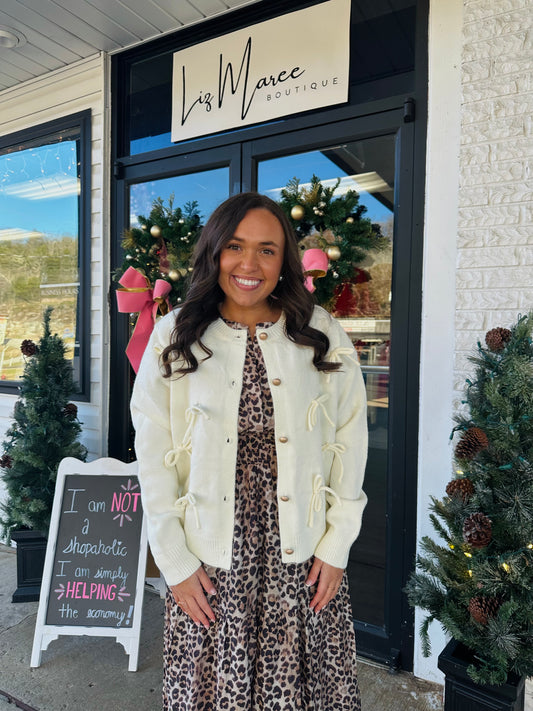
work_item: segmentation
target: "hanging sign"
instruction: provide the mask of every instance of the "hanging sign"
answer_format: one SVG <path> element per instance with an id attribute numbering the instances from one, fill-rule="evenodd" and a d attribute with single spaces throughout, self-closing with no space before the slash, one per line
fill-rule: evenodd
<path id="1" fill-rule="evenodd" d="M 349 66 L 350 0 L 330 0 L 322 4 L 284 15 L 176 52 L 173 59 L 172 142 L 180 141 L 215 132 L 232 129 L 300 112 L 348 101 Z"/>
<path id="2" fill-rule="evenodd" d="M 36 625 L 31 663 L 32 668 L 40 665 L 41 650 L 60 635 L 112 636 L 123 645 L 130 656 L 129 671 L 135 671 L 137 664 L 147 547 L 136 462 L 129 464 L 108 458 L 85 464 L 74 458 L 65 458 L 59 466 Z"/>

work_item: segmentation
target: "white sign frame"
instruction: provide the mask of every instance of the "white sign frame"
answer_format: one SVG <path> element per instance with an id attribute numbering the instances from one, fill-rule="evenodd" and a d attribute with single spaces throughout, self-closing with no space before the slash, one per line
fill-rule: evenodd
<path id="1" fill-rule="evenodd" d="M 171 141 L 176 142 L 226 130 L 233 130 L 252 124 L 348 101 L 349 85 L 351 0 L 330 0 L 321 4 L 283 15 L 175 52 L 173 58 Z"/>
<path id="2" fill-rule="evenodd" d="M 30 666 L 39 668 L 41 661 L 41 655 L 48 647 L 51 642 L 57 640 L 60 635 L 69 636 L 85 636 L 114 637 L 124 648 L 129 657 L 128 671 L 137 671 L 144 590 L 147 550 L 146 518 L 143 514 L 136 582 L 136 593 L 131 627 L 126 628 L 87 626 L 71 626 L 49 625 L 45 623 L 48 606 L 58 530 L 61 516 L 61 506 L 64 496 L 65 482 L 67 475 L 137 476 L 138 462 L 125 463 L 114 458 L 104 458 L 87 463 L 71 457 L 62 460 L 59 465 L 43 574 Z"/>

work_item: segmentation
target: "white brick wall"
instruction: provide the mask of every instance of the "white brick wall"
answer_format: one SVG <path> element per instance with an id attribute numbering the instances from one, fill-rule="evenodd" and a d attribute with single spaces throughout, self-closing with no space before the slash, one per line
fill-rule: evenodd
<path id="1" fill-rule="evenodd" d="M 456 346 L 454 393 L 455 406 L 459 407 L 465 379 L 472 369 L 466 358 L 489 328 L 512 325 L 518 315 L 533 308 L 533 104 L 533 7 L 530 0 L 464 0 L 463 28 L 460 184 L 457 251 Z"/>

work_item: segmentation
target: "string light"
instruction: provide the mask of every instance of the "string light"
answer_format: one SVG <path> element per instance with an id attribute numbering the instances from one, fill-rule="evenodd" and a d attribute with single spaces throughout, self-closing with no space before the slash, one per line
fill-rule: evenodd
<path id="1" fill-rule="evenodd" d="M 505 562 L 500 566 L 508 573 L 510 570 L 510 566 Z"/>
<path id="2" fill-rule="evenodd" d="M 465 551 L 464 550 L 464 555 L 469 558 L 472 558 L 472 553 Z"/>

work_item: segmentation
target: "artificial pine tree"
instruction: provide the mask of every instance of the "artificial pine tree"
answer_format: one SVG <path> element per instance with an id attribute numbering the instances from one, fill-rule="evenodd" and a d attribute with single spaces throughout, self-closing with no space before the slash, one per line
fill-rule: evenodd
<path id="1" fill-rule="evenodd" d="M 477 354 L 469 358 L 475 366 L 475 377 L 466 381 L 465 402 L 468 412 L 457 416 L 454 432 L 460 435 L 455 447 L 456 476 L 446 487 L 447 497 L 432 500 L 430 520 L 444 544 L 435 543 L 430 537 L 423 537 L 421 546 L 425 554 L 417 558 L 417 570 L 411 576 L 406 590 L 411 604 L 427 610 L 428 614 L 421 628 L 424 654 L 430 654 L 428 628 L 431 620 L 439 620 L 445 631 L 473 652 L 474 660 L 468 671 L 475 682 L 486 684 L 503 684 L 511 670 L 520 676 L 533 676 L 533 345 L 532 340 L 533 314 L 519 318 L 512 329 L 494 328 L 486 334 L 485 344 L 478 343 Z"/>
<path id="2" fill-rule="evenodd" d="M 281 192 L 280 205 L 287 215 L 296 233 L 302 253 L 307 248 L 321 248 L 327 255 L 331 263 L 325 276 L 315 281 L 316 295 L 319 304 L 330 310 L 334 309 L 335 303 L 342 291 L 343 285 L 353 282 L 358 274 L 356 265 L 364 260 L 370 250 L 380 250 L 388 245 L 387 239 L 383 237 L 380 226 L 371 222 L 365 215 L 367 208 L 359 203 L 359 194 L 354 190 L 349 190 L 339 196 L 334 195 L 340 183 L 340 179 L 331 187 L 325 187 L 317 176 L 313 174 L 308 188 L 301 188 L 299 179 L 293 178 Z"/>
<path id="3" fill-rule="evenodd" d="M 53 501 L 58 466 L 63 457 L 76 457 L 84 462 L 87 452 L 86 448 L 77 441 L 81 428 L 77 415 L 77 406 L 68 401 L 75 389 L 71 364 L 65 357 L 66 348 L 61 338 L 50 330 L 51 308 L 46 308 L 43 318 L 43 334 L 38 344 L 26 339 L 22 342 L 21 349 L 26 358 L 20 389 L 20 397 L 15 404 L 13 416 L 14 422 L 8 430 L 3 444 L 4 452 L 0 460 L 3 481 L 7 490 L 7 502 L 1 506 L 0 522 L 4 535 L 9 539 L 12 532 L 18 529 L 25 528 L 47 533 Z"/>
<path id="4" fill-rule="evenodd" d="M 141 226 L 132 228 L 124 233 L 122 244 L 124 255 L 123 265 L 113 273 L 118 281 L 129 267 L 136 269 L 146 277 L 152 288 L 157 279 L 164 279 L 172 286 L 168 296 L 171 308 L 185 299 L 192 263 L 193 250 L 201 231 L 201 220 L 197 201 L 189 202 L 182 208 L 172 206 L 175 198 L 171 194 L 167 207 L 161 198 L 154 200 L 149 217 L 138 215 L 138 221 Z"/>

